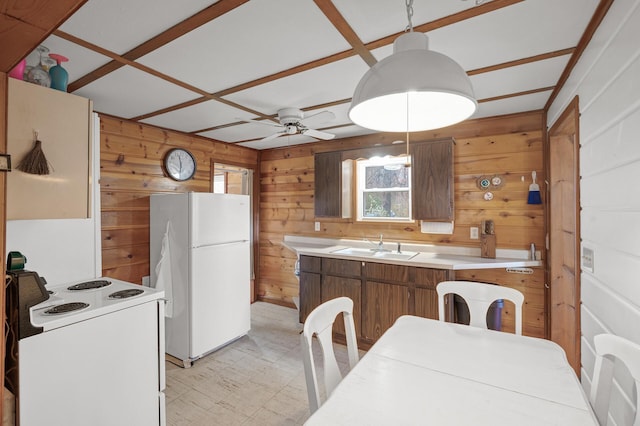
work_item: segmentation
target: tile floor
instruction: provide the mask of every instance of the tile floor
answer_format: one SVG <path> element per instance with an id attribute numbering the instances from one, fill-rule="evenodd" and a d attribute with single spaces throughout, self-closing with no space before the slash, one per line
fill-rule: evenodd
<path id="1" fill-rule="evenodd" d="M 167 426 L 258 425 L 302 425 L 309 414 L 300 343 L 300 333 L 302 326 L 298 322 L 298 314 L 296 310 L 262 302 L 252 304 L 252 328 L 248 335 L 225 347 L 195 362 L 191 368 L 184 369 L 168 362 L 166 374 L 167 382 L 166 396 Z M 340 346 L 335 349 L 338 360 L 346 361 L 346 347 Z"/>

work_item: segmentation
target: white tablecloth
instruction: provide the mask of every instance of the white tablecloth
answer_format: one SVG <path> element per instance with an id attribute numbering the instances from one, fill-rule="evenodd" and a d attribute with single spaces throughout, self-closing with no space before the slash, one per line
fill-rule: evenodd
<path id="1" fill-rule="evenodd" d="M 546 340 L 409 316 L 402 316 L 379 340 L 340 384 L 330 397 L 308 421 L 307 425 L 352 425 L 357 424 L 376 425 L 535 425 L 597 425 L 584 392 L 562 349 L 554 343 Z"/>

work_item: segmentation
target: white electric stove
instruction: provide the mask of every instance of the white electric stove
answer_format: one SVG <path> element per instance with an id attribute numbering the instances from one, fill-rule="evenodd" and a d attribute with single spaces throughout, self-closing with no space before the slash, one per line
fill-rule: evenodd
<path id="1" fill-rule="evenodd" d="M 20 426 L 51 424 L 71 426 L 98 425 L 119 425 L 156 426 L 165 424 L 164 315 L 164 292 L 114 279 L 101 277 L 88 281 L 70 283 L 46 288 L 50 293 L 49 299 L 31 308 L 30 317 L 33 326 L 42 328 L 42 332 L 18 340 L 19 374 L 18 416 Z"/>
<path id="2" fill-rule="evenodd" d="M 151 288 L 138 285 L 111 278 L 102 277 L 86 281 L 78 281 L 52 287 L 46 287 L 50 294 L 49 299 L 31 308 L 31 322 L 34 326 L 43 327 L 45 332 L 74 323 L 110 313 L 133 306 L 164 297 L 163 293 Z"/>

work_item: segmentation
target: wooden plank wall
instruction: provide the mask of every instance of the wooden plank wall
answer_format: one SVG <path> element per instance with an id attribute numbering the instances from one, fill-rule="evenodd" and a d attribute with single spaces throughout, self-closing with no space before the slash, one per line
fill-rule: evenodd
<path id="1" fill-rule="evenodd" d="M 386 241 L 416 242 L 448 246 L 479 247 L 479 240 L 469 239 L 469 226 L 479 226 L 483 219 L 494 219 L 498 248 L 528 249 L 533 241 L 538 249 L 544 248 L 544 205 L 527 205 L 527 197 L 532 171 L 537 170 L 539 183 L 544 183 L 543 156 L 543 139 L 544 119 L 542 111 L 468 121 L 446 129 L 412 134 L 410 140 L 417 141 L 453 136 L 456 140 L 454 151 L 455 227 L 453 235 L 421 234 L 419 224 L 365 224 L 343 219 L 320 218 L 321 232 L 314 232 L 314 153 L 371 146 L 378 144 L 387 145 L 395 140 L 404 139 L 404 135 L 378 133 L 371 135 L 262 151 L 260 171 L 260 277 L 257 287 L 258 299 L 292 306 L 292 298 L 298 295 L 298 283 L 294 274 L 295 254 L 281 245 L 285 235 L 359 239 L 365 238 L 374 239 L 382 232 Z M 532 275 L 511 274 L 503 270 L 457 272 L 457 278 L 498 283 L 521 289 L 525 295 L 524 334 L 541 337 L 545 336 L 544 270 L 538 267 Z M 500 174 L 505 182 L 502 188 L 493 191 L 493 201 L 484 201 L 483 193 L 476 185 L 476 180 L 483 175 L 491 176 Z M 504 314 L 505 329 L 513 328 L 511 311 L 507 305 Z"/>
<path id="2" fill-rule="evenodd" d="M 101 115 L 101 169 L 100 178 L 102 221 L 102 267 L 104 275 L 140 284 L 143 277 L 150 274 L 149 255 L 149 194 L 159 192 L 211 192 L 213 162 L 228 162 L 257 170 L 259 153 L 255 150 L 119 119 Z M 168 150 L 177 147 L 187 148 L 197 160 L 197 171 L 194 179 L 184 182 L 177 182 L 165 176 L 162 169 L 162 159 Z"/>

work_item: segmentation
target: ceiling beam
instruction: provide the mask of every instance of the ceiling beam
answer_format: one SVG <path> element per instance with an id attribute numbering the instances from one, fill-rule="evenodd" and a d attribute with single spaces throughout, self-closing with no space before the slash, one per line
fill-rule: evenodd
<path id="1" fill-rule="evenodd" d="M 495 71 L 507 68 L 544 60 L 571 54 L 576 50 L 572 47 L 568 48 L 524 58 L 519 59 L 485 67 L 471 70 L 466 73 L 470 76 Z"/>
<path id="2" fill-rule="evenodd" d="M 543 87 L 541 88 L 524 91 L 511 93 L 493 97 L 489 98 L 479 99 L 477 103 L 483 103 L 495 101 L 505 99 L 533 94 L 543 92 L 554 90 L 555 86 L 549 86 L 547 87 Z"/>
<path id="3" fill-rule="evenodd" d="M 179 37 L 217 18 L 249 1 L 247 0 L 221 0 L 177 24 L 129 51 L 120 56 L 124 58 L 133 61 L 165 45 Z M 73 92 L 85 86 L 109 73 L 118 69 L 124 65 L 118 61 L 112 60 L 112 61 L 76 80 L 68 85 L 68 91 Z M 53 33 L 57 35 L 57 31 Z"/>
<path id="4" fill-rule="evenodd" d="M 545 115 L 549 109 L 568 79 L 577 63 L 608 11 L 614 0 L 601 0 L 585 31 L 580 39 L 576 48 L 559 79 L 553 91 L 544 107 Z"/>
<path id="5" fill-rule="evenodd" d="M 354 52 L 362 58 L 370 67 L 376 64 L 377 60 L 365 46 L 362 41 L 340 13 L 331 0 L 314 0 L 314 2 L 329 20 L 332 24 L 352 47 Z"/>

